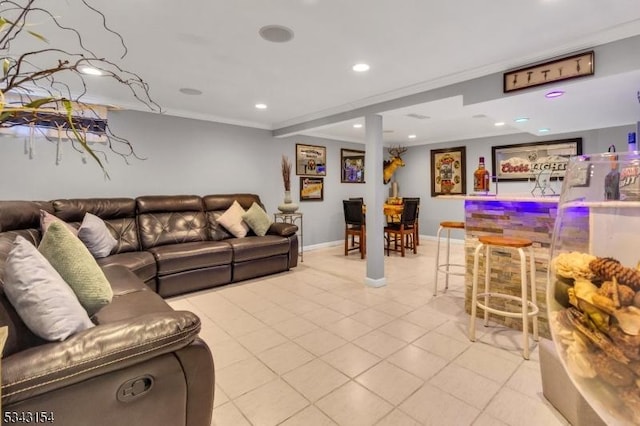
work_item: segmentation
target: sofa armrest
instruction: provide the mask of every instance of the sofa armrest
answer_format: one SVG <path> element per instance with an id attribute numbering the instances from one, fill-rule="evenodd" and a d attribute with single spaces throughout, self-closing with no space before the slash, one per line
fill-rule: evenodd
<path id="1" fill-rule="evenodd" d="M 148 360 L 162 354 L 169 353 L 186 346 L 196 338 L 200 330 L 200 320 L 195 314 L 185 311 L 173 311 L 142 315 L 134 319 L 129 319 L 101 325 L 80 332 L 62 342 L 52 342 L 16 353 L 2 360 L 2 405 L 13 403 Z"/>
<path id="2" fill-rule="evenodd" d="M 274 222 L 267 231 L 267 235 L 276 235 L 284 237 L 288 237 L 296 233 L 298 229 L 298 226 L 290 223 Z"/>

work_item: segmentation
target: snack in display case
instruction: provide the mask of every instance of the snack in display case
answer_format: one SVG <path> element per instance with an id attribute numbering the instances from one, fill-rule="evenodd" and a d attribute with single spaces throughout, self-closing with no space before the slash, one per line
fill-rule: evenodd
<path id="1" fill-rule="evenodd" d="M 556 348 L 564 366 L 575 385 L 587 401 L 607 424 L 640 424 L 640 202 L 631 197 L 617 200 L 608 199 L 605 189 L 606 176 L 610 172 L 612 161 L 619 163 L 620 170 L 639 165 L 640 155 L 631 153 L 608 153 L 574 157 L 570 160 L 567 173 L 571 175 L 571 168 L 590 174 L 581 180 L 568 179 L 564 182 L 556 219 L 550 253 L 549 284 L 547 293 L 551 331 Z"/>

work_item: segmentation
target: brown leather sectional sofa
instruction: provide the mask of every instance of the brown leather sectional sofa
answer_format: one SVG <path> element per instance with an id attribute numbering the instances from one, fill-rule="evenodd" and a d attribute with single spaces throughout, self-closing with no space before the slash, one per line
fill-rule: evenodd
<path id="1" fill-rule="evenodd" d="M 113 301 L 91 317 L 96 326 L 80 332 L 61 342 L 47 342 L 34 335 L 25 325 L 2 291 L 0 291 L 0 326 L 8 325 L 9 333 L 2 360 L 2 398 L 3 420 L 17 419 L 21 412 L 42 423 L 52 417 L 57 425 L 112 425 L 116 424 L 209 426 L 211 420 L 214 385 L 214 369 L 210 349 L 198 338 L 200 319 L 190 312 L 175 311 L 161 298 L 286 270 L 297 265 L 298 245 L 295 225 L 274 224 L 265 237 L 232 238 L 214 220 L 236 200 L 246 209 L 260 199 L 252 193 L 204 196 L 152 196 L 129 198 L 56 200 L 48 202 L 0 201 L 0 286 L 4 286 L 5 261 L 18 234 L 36 245 L 40 242 L 39 209 L 50 212 L 68 222 L 78 224 L 87 211 L 103 219 L 118 243 L 111 255 L 99 261 L 113 289 Z"/>

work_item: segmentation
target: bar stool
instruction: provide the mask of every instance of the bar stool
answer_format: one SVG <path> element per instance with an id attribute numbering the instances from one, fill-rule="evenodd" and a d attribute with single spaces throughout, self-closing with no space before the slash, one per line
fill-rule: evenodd
<path id="1" fill-rule="evenodd" d="M 479 245 L 475 248 L 471 306 L 471 315 L 469 329 L 469 339 L 475 342 L 475 323 L 477 307 L 484 309 L 484 325 L 488 326 L 488 313 L 522 319 L 523 339 L 523 358 L 529 360 L 529 344 L 528 321 L 531 316 L 533 320 L 533 330 L 534 340 L 538 342 L 538 324 L 537 319 L 539 311 L 536 301 L 535 262 L 531 240 L 522 238 L 511 238 L 496 236 L 479 236 Z M 520 297 L 506 294 L 491 292 L 489 287 L 491 267 L 491 251 L 495 248 L 518 250 L 520 258 L 521 292 Z M 518 302 L 522 306 L 520 311 L 510 311 L 489 307 L 489 298 L 497 298 Z M 485 289 L 483 293 L 478 293 L 478 279 L 479 257 L 481 249 L 485 247 Z M 523 248 L 528 248 L 530 260 L 531 301 L 527 296 L 527 274 L 526 255 Z"/>
<path id="2" fill-rule="evenodd" d="M 465 268 L 465 265 L 461 264 L 454 264 L 450 263 L 450 233 L 452 229 L 458 229 L 465 230 L 465 223 L 456 221 L 444 221 L 440 223 L 437 235 L 437 243 L 435 262 L 434 285 L 434 290 L 433 295 L 437 296 L 438 274 L 439 272 L 445 274 L 445 292 L 448 288 L 449 280 L 449 275 L 453 275 L 464 276 L 465 274 L 464 269 L 462 272 L 456 271 L 450 271 L 450 267 Z M 446 260 L 444 264 L 439 264 L 440 248 L 440 242 L 441 232 L 445 229 L 447 230 L 446 241 Z"/>

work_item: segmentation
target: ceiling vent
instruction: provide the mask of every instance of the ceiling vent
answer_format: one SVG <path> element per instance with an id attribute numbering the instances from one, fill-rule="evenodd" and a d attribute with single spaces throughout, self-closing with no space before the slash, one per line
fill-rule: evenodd
<path id="1" fill-rule="evenodd" d="M 268 25 L 260 28 L 259 33 L 261 37 L 267 41 L 277 43 L 282 43 L 287 42 L 293 39 L 294 35 L 293 31 L 289 28 L 283 26 L 277 25 Z"/>
<path id="2" fill-rule="evenodd" d="M 420 120 L 429 119 L 430 117 L 428 116 L 415 113 L 409 113 L 411 114 L 406 114 L 407 117 L 418 119 Z"/>

